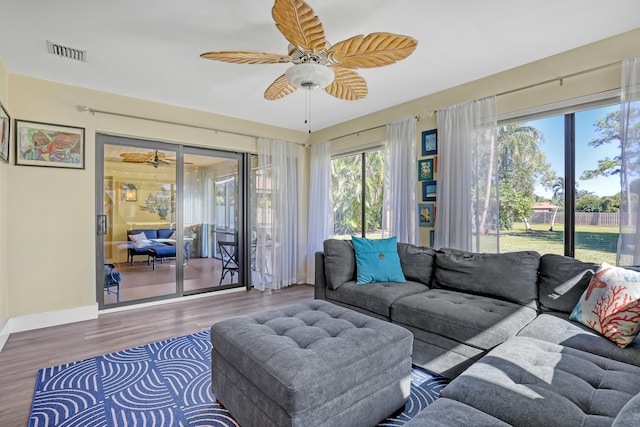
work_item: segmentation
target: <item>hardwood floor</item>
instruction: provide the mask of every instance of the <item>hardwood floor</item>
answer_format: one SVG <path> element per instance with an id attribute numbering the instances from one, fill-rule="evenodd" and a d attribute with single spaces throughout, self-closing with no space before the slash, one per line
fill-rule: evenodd
<path id="1" fill-rule="evenodd" d="M 0 354 L 0 426 L 27 426 L 36 377 L 38 369 L 72 362 L 169 338 L 205 330 L 221 320 L 268 308 L 281 306 L 313 298 L 313 287 L 308 285 L 296 285 L 281 290 L 264 292 L 243 290 L 222 295 L 215 295 L 189 300 L 136 309 L 100 314 L 99 319 L 12 334 Z"/>
<path id="2" fill-rule="evenodd" d="M 158 261 L 155 270 L 144 261 L 136 262 L 134 267 L 127 263 L 116 264 L 116 270 L 122 274 L 122 281 L 120 285 L 120 301 L 129 301 L 172 294 L 176 293 L 176 273 L 175 260 L 165 260 L 162 264 Z M 221 270 L 221 260 L 212 258 L 193 258 L 184 266 L 184 291 L 190 291 L 216 287 L 220 284 Z M 105 293 L 105 304 L 116 303 L 116 297 L 113 293 L 109 295 Z M 231 285 L 231 276 L 228 272 L 221 285 Z M 238 276 L 235 274 L 233 283 L 238 283 Z"/>

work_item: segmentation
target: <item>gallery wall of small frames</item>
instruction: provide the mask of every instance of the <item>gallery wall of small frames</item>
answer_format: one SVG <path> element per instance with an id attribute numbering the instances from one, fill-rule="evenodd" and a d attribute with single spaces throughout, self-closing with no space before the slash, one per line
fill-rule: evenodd
<path id="1" fill-rule="evenodd" d="M 437 135 L 437 129 L 422 131 L 421 138 L 420 155 L 417 161 L 419 193 L 418 216 L 420 230 L 421 244 L 424 245 L 428 234 L 428 245 L 432 248 L 434 244 L 435 226 L 435 222 L 437 211 L 436 197 L 437 189 L 438 158 L 437 155 L 438 146 Z"/>

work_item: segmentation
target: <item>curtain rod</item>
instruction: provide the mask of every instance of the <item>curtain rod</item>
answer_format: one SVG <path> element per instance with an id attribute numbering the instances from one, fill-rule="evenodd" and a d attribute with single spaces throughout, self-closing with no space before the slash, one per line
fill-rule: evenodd
<path id="1" fill-rule="evenodd" d="M 539 86 L 551 83 L 558 81 L 562 87 L 564 80 L 570 78 L 586 74 L 608 68 L 617 65 L 621 64 L 621 61 L 616 61 L 611 63 L 610 63 L 588 69 L 580 71 L 559 77 L 546 80 L 514 89 L 506 91 L 496 94 L 497 97 L 506 95 L 525 90 Z"/>
<path id="2" fill-rule="evenodd" d="M 610 63 L 584 70 L 559 77 L 554 78 L 502 92 L 495 95 L 497 97 L 503 96 L 532 88 L 559 81 L 561 86 L 563 85 L 563 81 L 566 79 L 601 70 L 614 66 L 619 65 L 622 61 L 616 61 L 611 63 Z M 385 124 L 376 126 L 358 131 L 353 132 L 330 139 L 328 141 L 332 141 L 366 132 L 378 129 L 387 125 Z M 430 117 L 436 114 L 438 110 L 432 110 L 427 112 Z M 418 121 L 425 116 L 423 115 L 419 115 L 415 117 Z"/>
<path id="3" fill-rule="evenodd" d="M 200 129 L 213 131 L 216 133 L 223 133 L 259 139 L 262 136 L 226 130 L 204 126 L 173 121 L 128 114 L 109 111 L 95 109 L 87 106 L 79 106 L 79 110 L 87 112 L 93 115 L 97 113 L 102 114 L 150 121 L 167 124 Z M 306 147 L 309 145 L 297 142 L 292 142 L 292 143 Z"/>
<path id="4" fill-rule="evenodd" d="M 146 117 L 95 109 L 87 106 L 79 106 L 80 110 L 95 115 L 96 113 L 136 119 L 151 121 L 173 125 L 183 126 L 200 129 L 213 131 L 216 133 L 220 132 L 240 136 L 255 138 L 260 138 L 261 136 L 209 127 L 166 120 Z M 618 65 L 622 61 L 616 61 L 607 64 L 580 71 L 563 76 L 531 84 L 499 93 L 494 96 L 498 97 L 529 89 L 558 81 L 562 86 L 564 79 L 570 78 Z M 343 135 L 329 139 L 329 141 L 332 141 L 385 127 L 387 124 L 383 124 Z M 309 144 L 294 142 L 292 143 L 308 148 Z M 430 116 L 436 115 L 437 110 L 433 110 L 426 113 Z M 423 113 L 414 117 L 419 121 L 424 117 Z"/>
<path id="5" fill-rule="evenodd" d="M 385 124 L 381 125 L 379 125 L 365 129 L 357 131 L 352 132 L 347 134 L 335 137 L 328 140 L 328 141 L 332 141 L 351 136 L 356 135 L 385 127 L 387 125 Z M 414 117 L 417 121 L 419 121 L 424 118 L 424 115 L 418 115 Z"/>

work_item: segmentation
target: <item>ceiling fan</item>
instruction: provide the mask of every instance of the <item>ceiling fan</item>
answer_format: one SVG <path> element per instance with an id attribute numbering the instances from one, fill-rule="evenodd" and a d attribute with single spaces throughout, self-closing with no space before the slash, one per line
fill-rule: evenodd
<path id="1" fill-rule="evenodd" d="M 290 63 L 295 64 L 268 87 L 263 96 L 268 100 L 276 100 L 292 93 L 299 88 L 310 89 L 323 89 L 332 96 L 347 100 L 356 100 L 364 98 L 368 91 L 366 81 L 354 70 L 358 68 L 371 68 L 392 64 L 409 56 L 416 49 L 417 41 L 411 37 L 382 32 L 355 36 L 332 45 L 327 42 L 323 25 L 310 6 L 301 0 L 276 0 L 272 10 L 272 16 L 278 29 L 289 42 L 288 54 L 284 55 L 271 53 L 235 51 L 209 52 L 199 55 L 203 58 L 233 63 L 248 64 Z"/>
<path id="2" fill-rule="evenodd" d="M 175 164 L 176 160 L 175 159 L 167 158 L 165 153 L 155 150 L 155 152 L 143 153 L 121 153 L 122 161 L 132 163 L 146 163 L 152 165 L 155 169 L 162 165 L 171 165 Z"/>

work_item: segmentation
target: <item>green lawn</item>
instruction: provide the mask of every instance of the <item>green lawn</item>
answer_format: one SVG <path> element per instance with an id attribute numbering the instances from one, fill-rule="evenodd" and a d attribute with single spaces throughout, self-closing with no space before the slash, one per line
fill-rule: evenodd
<path id="1" fill-rule="evenodd" d="M 500 236 L 500 252 L 507 252 L 525 250 L 535 250 L 542 254 L 549 253 L 564 254 L 564 226 L 555 224 L 554 231 L 548 231 L 548 225 L 532 225 L 533 231 L 527 232 L 524 223 L 515 223 L 512 230 L 502 230 Z M 615 265 L 616 259 L 616 250 L 619 231 L 619 227 L 577 226 L 575 236 L 575 258 L 584 261 L 589 261 L 597 263 L 605 262 Z M 495 235 L 483 237 L 481 241 L 481 247 L 492 248 L 495 243 Z"/>

